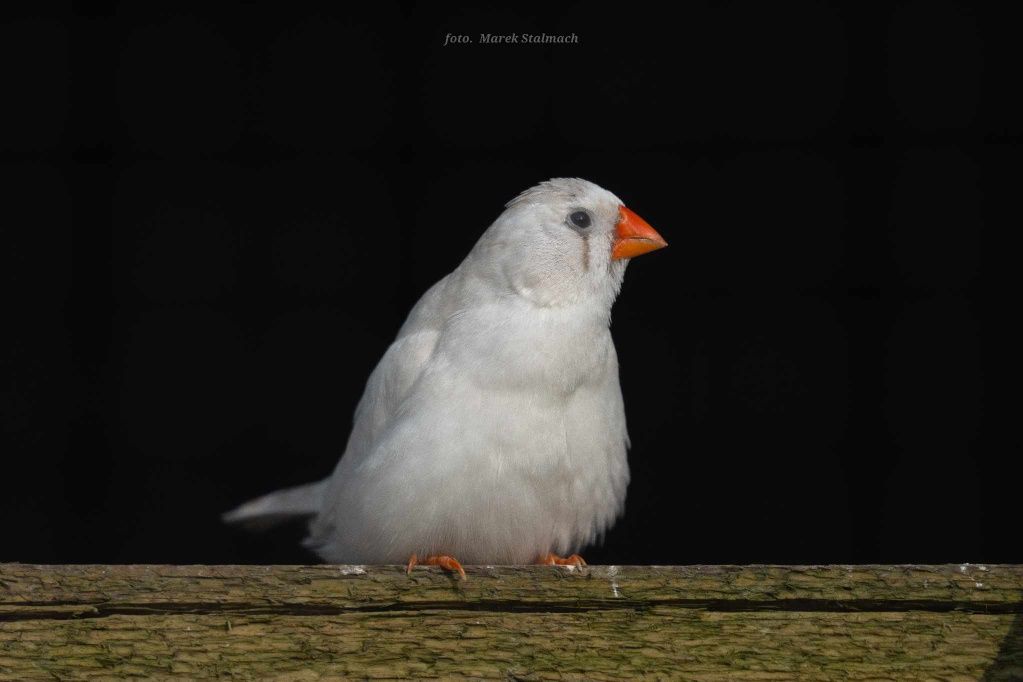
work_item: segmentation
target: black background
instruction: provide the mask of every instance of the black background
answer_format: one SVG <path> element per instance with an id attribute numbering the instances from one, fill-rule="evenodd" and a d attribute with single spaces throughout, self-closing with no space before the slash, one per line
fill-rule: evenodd
<path id="1" fill-rule="evenodd" d="M 508 199 L 542 178 L 585 176 L 613 191 L 662 233 L 672 246 L 631 264 L 613 323 L 633 445 L 627 514 L 588 560 L 619 563 L 1020 561 L 1017 249 L 1021 134 L 1018 25 L 992 6 L 936 1 L 881 5 L 751 1 L 667 6 L 524 3 L 489 10 L 453 5 L 216 2 L 216 9 L 137 3 L 76 5 L 4 18 L 0 30 L 0 172 L 4 290 L 0 560 L 51 562 L 307 562 L 298 525 L 257 537 L 221 526 L 217 514 L 254 495 L 327 475 L 342 450 L 364 381 L 419 295 L 458 263 Z M 577 46 L 479 45 L 479 33 L 577 33 Z M 477 44 L 443 46 L 446 33 L 469 35 Z"/>

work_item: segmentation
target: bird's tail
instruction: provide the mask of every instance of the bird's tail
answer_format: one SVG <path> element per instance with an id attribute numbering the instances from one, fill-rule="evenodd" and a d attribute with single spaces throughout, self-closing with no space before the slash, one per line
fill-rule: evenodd
<path id="1" fill-rule="evenodd" d="M 221 518 L 226 523 L 239 525 L 252 530 L 263 530 L 296 518 L 315 515 L 319 512 L 330 479 L 324 480 L 276 491 L 246 502 L 234 509 L 223 514 Z"/>

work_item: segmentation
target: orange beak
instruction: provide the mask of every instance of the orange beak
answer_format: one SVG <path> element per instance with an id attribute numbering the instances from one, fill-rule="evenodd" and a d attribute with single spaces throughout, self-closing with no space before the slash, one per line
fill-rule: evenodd
<path id="1" fill-rule="evenodd" d="M 667 242 L 642 218 L 624 206 L 620 206 L 620 217 L 616 227 L 616 236 L 613 243 L 612 254 L 612 260 L 632 258 L 667 246 Z"/>

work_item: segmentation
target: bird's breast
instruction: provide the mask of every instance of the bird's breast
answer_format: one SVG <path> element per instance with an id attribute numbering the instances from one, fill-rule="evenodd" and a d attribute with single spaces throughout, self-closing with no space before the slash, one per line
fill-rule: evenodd
<path id="1" fill-rule="evenodd" d="M 581 386 L 602 380 L 612 346 L 606 319 L 587 310 L 575 308 L 537 308 L 529 306 L 494 305 L 464 311 L 450 320 L 438 350 L 448 356 L 448 360 L 476 384 L 483 388 L 521 390 L 555 394 L 570 394 Z"/>

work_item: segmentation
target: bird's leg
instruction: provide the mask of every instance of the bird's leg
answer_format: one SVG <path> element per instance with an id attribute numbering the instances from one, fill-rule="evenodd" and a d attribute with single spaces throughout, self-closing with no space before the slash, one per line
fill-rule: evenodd
<path id="1" fill-rule="evenodd" d="M 410 558 L 406 567 L 406 573 L 410 574 L 413 568 L 418 564 L 427 565 L 437 565 L 448 571 L 458 573 L 462 580 L 467 580 L 466 575 L 463 568 L 457 559 L 448 555 L 431 555 L 420 560 L 414 552 Z"/>
<path id="2" fill-rule="evenodd" d="M 552 553 L 548 553 L 538 558 L 536 564 L 554 565 L 587 566 L 585 560 L 578 554 L 574 554 L 568 557 L 562 557 Z"/>

